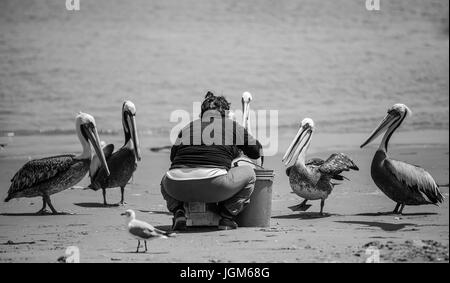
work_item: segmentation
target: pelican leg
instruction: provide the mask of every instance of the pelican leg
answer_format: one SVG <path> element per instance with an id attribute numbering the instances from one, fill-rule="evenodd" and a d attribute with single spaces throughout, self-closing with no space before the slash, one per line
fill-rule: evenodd
<path id="1" fill-rule="evenodd" d="M 144 239 L 145 248 L 145 252 L 147 252 L 147 243 Z"/>
<path id="2" fill-rule="evenodd" d="M 398 212 L 398 214 L 402 214 L 403 210 L 405 206 L 405 204 L 401 204 L 400 208 Z"/>
<path id="3" fill-rule="evenodd" d="M 395 208 L 393 212 L 393 214 L 398 214 L 399 212 L 398 213 L 401 204 L 399 203 L 397 203 Z"/>
<path id="4" fill-rule="evenodd" d="M 49 196 L 48 195 L 44 195 L 43 197 L 46 203 L 47 203 L 51 210 L 53 214 L 58 214 L 58 213 L 55 208 L 54 208 L 52 204 Z"/>
<path id="5" fill-rule="evenodd" d="M 307 199 L 303 199 L 305 200 L 299 205 L 302 207 L 306 206 L 308 200 Z"/>
<path id="6" fill-rule="evenodd" d="M 139 252 L 140 242 L 140 240 L 138 240 L 138 244 L 136 252 L 137 254 Z"/>
<path id="7" fill-rule="evenodd" d="M 103 203 L 105 206 L 108 205 L 106 199 L 106 189 L 104 188 L 102 188 L 103 199 Z"/>
<path id="8" fill-rule="evenodd" d="M 325 204 L 325 200 L 323 199 L 322 198 L 320 205 L 320 214 L 323 215 L 323 209 Z"/>
<path id="9" fill-rule="evenodd" d="M 41 214 L 46 214 L 47 211 L 46 210 L 47 203 L 45 198 L 43 195 L 42 199 L 43 201 L 43 205 L 41 209 L 42 210 L 40 210 L 35 214 L 39 214 L 43 215 Z"/>
<path id="10" fill-rule="evenodd" d="M 124 201 L 124 192 L 125 186 L 122 186 L 120 187 L 121 191 L 121 202 L 120 200 L 119 205 L 123 205 L 127 203 Z"/>

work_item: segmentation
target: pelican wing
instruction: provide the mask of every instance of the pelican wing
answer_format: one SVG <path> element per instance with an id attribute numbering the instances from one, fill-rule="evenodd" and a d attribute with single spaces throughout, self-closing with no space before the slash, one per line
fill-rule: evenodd
<path id="1" fill-rule="evenodd" d="M 434 204 L 443 203 L 443 197 L 439 190 L 438 186 L 432 176 L 426 171 L 423 168 L 403 162 L 389 159 L 385 159 L 385 167 L 392 175 L 398 181 L 408 187 L 412 191 L 420 193 L 424 199 L 429 201 L 430 203 Z"/>
<path id="2" fill-rule="evenodd" d="M 313 158 L 309 160 L 306 163 L 306 165 L 310 165 L 319 166 L 323 165 L 323 164 L 325 161 L 323 159 L 319 158 Z"/>
<path id="3" fill-rule="evenodd" d="M 355 164 L 349 157 L 342 153 L 335 153 L 330 156 L 319 168 L 320 172 L 330 176 L 337 176 L 344 171 L 354 170 L 358 171 L 359 169 Z"/>
<path id="4" fill-rule="evenodd" d="M 11 185 L 8 194 L 14 193 L 20 191 L 33 187 L 54 177 L 60 173 L 64 172 L 69 169 L 73 162 L 74 155 L 62 155 L 58 156 L 32 160 L 26 163 L 14 176 L 11 180 Z"/>
<path id="5" fill-rule="evenodd" d="M 286 175 L 289 176 L 290 176 L 291 168 L 292 170 L 293 166 L 289 166 L 291 167 L 286 168 Z"/>
<path id="6" fill-rule="evenodd" d="M 92 181 L 95 177 L 98 171 L 101 166 L 101 162 L 98 156 L 96 155 L 94 155 L 91 161 L 89 172 L 89 175 Z M 114 150 L 114 145 L 112 144 L 107 144 L 103 149 L 106 161 L 110 158 Z"/>
<path id="7" fill-rule="evenodd" d="M 313 159 L 309 159 L 306 163 L 307 166 L 321 166 L 325 161 L 323 159 L 317 158 L 311 158 Z M 286 168 L 286 175 L 289 176 L 290 176 L 290 172 L 293 166 L 289 166 L 291 167 Z"/>

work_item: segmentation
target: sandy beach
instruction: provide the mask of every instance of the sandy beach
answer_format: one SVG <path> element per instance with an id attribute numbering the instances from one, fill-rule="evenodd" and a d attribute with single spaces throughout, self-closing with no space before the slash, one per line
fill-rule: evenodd
<path id="1" fill-rule="evenodd" d="M 34 1 L 2 0 L 0 6 L 0 262 L 57 262 L 68 246 L 78 246 L 82 262 L 366 262 L 368 246 L 379 248 L 381 262 L 449 262 L 449 228 L 449 0 L 407 0 L 383 1 L 381 11 L 368 11 L 363 0 L 334 1 L 296 0 L 273 1 L 269 0 L 193 0 L 134 1 L 106 0 L 84 1 L 80 11 L 67 11 L 62 0 Z M 138 218 L 163 229 L 169 229 L 173 220 L 160 193 L 159 181 L 169 166 L 169 151 L 151 152 L 150 147 L 163 147 L 170 144 L 169 136 L 178 123 L 171 114 L 183 112 L 191 119 L 198 118 L 193 102 L 200 102 L 208 90 L 224 96 L 232 103 L 231 110 L 241 110 L 242 92 L 249 91 L 253 96 L 251 110 L 276 111 L 275 133 L 269 132 L 278 143 L 276 155 L 265 158 L 265 167 L 274 170 L 271 226 L 266 228 L 240 228 L 234 231 L 192 230 L 168 239 L 149 242 L 147 253 L 136 254 L 136 240 L 127 235 L 124 217 L 119 214 L 128 209 L 135 210 Z M 126 186 L 125 207 L 103 207 L 102 193 L 79 189 L 88 184 L 87 177 L 76 187 L 51 196 L 55 209 L 73 214 L 38 216 L 34 215 L 43 206 L 40 198 L 22 199 L 3 202 L 15 172 L 29 159 L 80 152 L 81 148 L 74 128 L 74 119 L 79 110 L 94 116 L 101 139 L 118 147 L 123 144 L 123 128 L 121 108 L 124 100 L 131 100 L 137 107 L 136 119 L 142 155 L 133 183 Z M 363 149 L 358 148 L 394 103 L 405 103 L 414 113 L 392 137 L 389 150 L 392 158 L 421 166 L 433 175 L 446 199 L 441 207 L 433 206 L 406 207 L 402 216 L 389 214 L 396 205 L 373 184 L 369 169 L 378 141 Z M 332 152 L 344 152 L 354 160 L 361 170 L 345 174 L 350 180 L 335 188 L 326 202 L 324 217 L 318 215 L 320 201 L 314 201 L 307 212 L 292 212 L 288 207 L 298 204 L 302 199 L 292 194 L 281 158 L 305 117 L 313 118 L 317 129 L 307 156 L 327 158 Z M 110 189 L 107 194 L 109 202 L 114 203 L 120 200 L 120 189 Z"/>
<path id="2" fill-rule="evenodd" d="M 299 203 L 299 198 L 291 192 L 279 155 L 267 158 L 266 167 L 274 169 L 276 176 L 274 181 L 271 226 L 266 228 L 240 228 L 234 231 L 220 231 L 213 229 L 197 229 L 177 234 L 174 238 L 150 242 L 148 253 L 135 254 L 136 242 L 125 232 L 125 221 L 119 214 L 128 208 L 136 210 L 137 217 L 163 229 L 170 229 L 171 217 L 159 192 L 159 179 L 169 165 L 167 152 L 153 153 L 146 150 L 136 173 L 134 184 L 127 185 L 126 194 L 127 205 L 123 207 L 104 207 L 101 203 L 101 193 L 78 189 L 69 189 L 52 197 L 55 208 L 75 215 L 39 216 L 32 215 L 41 208 L 41 198 L 15 200 L 0 204 L 0 262 L 56 262 L 59 257 L 63 256 L 67 247 L 75 245 L 80 249 L 81 262 L 366 262 L 366 247 L 377 246 L 380 250 L 381 262 L 449 262 L 449 208 L 448 204 L 449 156 L 448 146 L 394 146 L 392 157 L 425 167 L 432 173 L 438 183 L 447 187 L 440 188 L 446 199 L 441 207 L 432 206 L 406 207 L 403 216 L 389 215 L 395 205 L 376 188 L 369 175 L 369 167 L 375 148 L 346 151 L 360 167 L 360 171 L 346 174 L 351 180 L 336 188 L 328 199 L 325 208 L 326 215 L 322 217 L 318 214 L 319 202 L 310 202 L 314 205 L 306 212 L 292 212 L 288 207 Z M 2 158 L 0 162 L 1 171 L 0 175 L 1 195 L 5 195 L 9 184 L 9 179 L 25 160 Z M 119 201 L 120 193 L 118 189 L 110 189 L 107 196 L 111 203 Z M 310 156 L 327 157 L 330 152 L 318 152 Z M 86 178 L 80 185 L 86 185 Z"/>

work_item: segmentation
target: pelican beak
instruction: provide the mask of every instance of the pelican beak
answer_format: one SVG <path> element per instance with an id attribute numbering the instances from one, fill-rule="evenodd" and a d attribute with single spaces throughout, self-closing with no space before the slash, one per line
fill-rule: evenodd
<path id="1" fill-rule="evenodd" d="M 91 124 L 85 124 L 85 132 L 89 141 L 90 141 L 96 153 L 100 160 L 102 165 L 108 176 L 110 175 L 110 173 L 104 154 L 102 149 L 100 145 L 100 139 L 96 128 L 94 124 L 90 123 Z"/>
<path id="2" fill-rule="evenodd" d="M 369 137 L 360 147 L 361 148 L 365 147 L 367 145 L 374 140 L 380 135 L 388 129 L 390 125 L 398 119 L 398 116 L 388 113 L 384 118 L 380 124 L 378 126 L 371 134 Z"/>
<path id="3" fill-rule="evenodd" d="M 124 216 L 126 215 L 126 213 L 122 213 L 119 215 Z"/>
<path id="4" fill-rule="evenodd" d="M 135 115 L 129 115 L 130 119 L 129 121 L 131 134 L 132 136 L 133 146 L 136 157 L 136 158 L 139 162 L 141 159 L 139 143 L 139 139 L 138 138 L 136 124 Z"/>
<path id="5" fill-rule="evenodd" d="M 243 117 L 242 123 L 245 129 L 249 130 L 249 118 L 250 102 L 248 101 L 244 101 L 244 99 L 242 99 Z"/>
<path id="6" fill-rule="evenodd" d="M 287 166 L 301 153 L 307 144 L 308 142 L 303 143 L 303 141 L 306 137 L 308 141 L 311 135 L 312 131 L 313 130 L 309 127 L 301 127 L 290 145 L 287 150 L 284 156 L 283 157 L 282 162 Z M 301 143 L 302 144 L 304 145 L 300 147 Z"/>

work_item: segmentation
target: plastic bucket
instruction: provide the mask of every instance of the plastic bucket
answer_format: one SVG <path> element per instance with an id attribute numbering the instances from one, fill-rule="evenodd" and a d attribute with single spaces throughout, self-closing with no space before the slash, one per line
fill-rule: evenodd
<path id="1" fill-rule="evenodd" d="M 263 169 L 255 169 L 256 177 L 256 181 L 254 190 L 250 198 L 250 202 L 244 210 L 240 213 L 236 219 L 236 221 L 239 227 L 269 227 L 270 225 L 271 212 L 272 202 L 272 188 L 274 177 L 273 170 Z"/>

